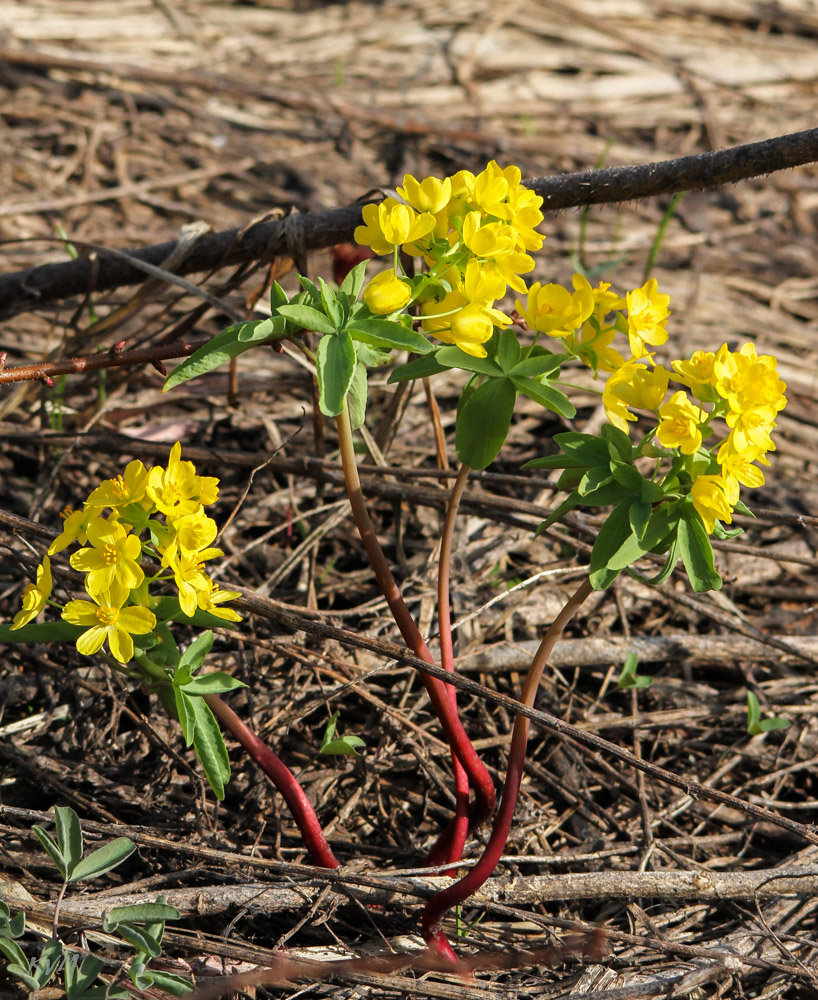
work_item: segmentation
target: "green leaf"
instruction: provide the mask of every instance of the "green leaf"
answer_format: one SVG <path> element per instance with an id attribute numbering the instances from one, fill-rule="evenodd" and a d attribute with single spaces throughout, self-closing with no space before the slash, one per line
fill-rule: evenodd
<path id="1" fill-rule="evenodd" d="M 58 869 L 63 880 L 67 881 L 68 877 L 67 862 L 59 847 L 50 834 L 38 825 L 34 825 L 31 829 L 35 834 L 46 852 L 47 852 Z"/>
<path id="2" fill-rule="evenodd" d="M 620 484 L 613 481 L 613 482 L 601 484 L 598 488 L 590 491 L 583 497 L 582 502 L 583 506 L 598 506 L 602 507 L 611 505 L 632 496 L 631 492 Z"/>
<path id="3" fill-rule="evenodd" d="M 455 368 L 487 376 L 491 378 L 496 378 L 504 374 L 501 368 L 490 359 L 474 357 L 455 346 L 446 346 L 437 350 L 436 356 L 437 362 L 447 368 Z"/>
<path id="4" fill-rule="evenodd" d="M 70 878 L 74 870 L 82 858 L 83 850 L 83 838 L 79 819 L 75 811 L 69 807 L 57 806 L 55 810 L 56 838 L 62 855 L 65 859 L 67 875 Z"/>
<path id="5" fill-rule="evenodd" d="M 358 430 L 365 421 L 368 389 L 367 368 L 365 364 L 358 360 L 354 371 L 347 398 L 352 430 Z"/>
<path id="6" fill-rule="evenodd" d="M 356 736 L 346 736 L 328 742 L 321 747 L 321 754 L 334 755 L 359 756 L 356 748 L 366 746 L 365 741 Z"/>
<path id="7" fill-rule="evenodd" d="M 319 389 L 319 407 L 326 416 L 336 416 L 342 411 L 353 377 L 357 361 L 352 340 L 347 330 L 335 336 L 325 336 L 320 340 L 317 351 L 317 370 Z"/>
<path id="8" fill-rule="evenodd" d="M 698 515 L 686 506 L 678 526 L 678 534 L 681 556 L 694 592 L 704 592 L 710 590 L 720 590 L 723 581 L 715 569 L 713 552 L 709 537 Z"/>
<path id="9" fill-rule="evenodd" d="M 21 947 L 14 940 L 0 935 L 0 954 L 4 954 L 10 963 L 28 973 L 29 968 L 27 959 Z M 11 964 L 7 967 L 11 971 Z M 34 986 L 35 990 L 40 986 Z"/>
<path id="10" fill-rule="evenodd" d="M 259 336 L 258 323 L 254 321 L 238 323 L 226 328 L 184 360 L 169 374 L 162 388 L 162 393 L 221 366 L 258 343 L 281 338 L 286 335 L 287 329 L 286 323 L 272 319 L 259 322 L 271 324 L 269 335 L 260 340 Z"/>
<path id="11" fill-rule="evenodd" d="M 214 671 L 207 674 L 195 677 L 187 683 L 182 686 L 182 690 L 189 696 L 200 696 L 208 694 L 220 694 L 243 687 L 248 687 L 246 683 L 222 671 Z"/>
<path id="12" fill-rule="evenodd" d="M 526 470 L 543 468 L 548 469 L 583 469 L 587 468 L 586 464 L 572 457 L 561 454 L 557 454 L 530 460 L 522 465 L 521 469 Z"/>
<path id="13" fill-rule="evenodd" d="M 633 537 L 629 521 L 630 500 L 622 500 L 609 515 L 600 530 L 592 550 L 589 569 L 589 579 L 593 587 L 598 590 L 605 589 L 623 567 L 613 568 L 611 562 Z M 624 552 L 625 566 L 631 561 L 630 556 L 631 546 L 628 545 Z M 614 572 L 614 576 L 610 578 L 610 572 Z"/>
<path id="14" fill-rule="evenodd" d="M 356 318 L 349 323 L 348 329 L 353 338 L 374 347 L 405 350 L 423 355 L 429 354 L 435 350 L 434 346 L 420 333 L 407 328 L 400 323 L 382 319 L 372 318 L 360 319 Z"/>
<path id="15" fill-rule="evenodd" d="M 121 938 L 129 943 L 138 951 L 152 958 L 157 958 L 161 953 L 161 944 L 143 928 L 139 928 L 128 922 L 122 922 L 117 925 L 116 932 Z"/>
<path id="16" fill-rule="evenodd" d="M 531 355 L 519 361 L 508 374 L 520 378 L 529 377 L 549 376 L 558 369 L 568 356 L 563 354 L 542 353 Z"/>
<path id="17" fill-rule="evenodd" d="M 576 410 L 574 406 L 565 394 L 551 384 L 542 382 L 531 378 L 520 378 L 515 374 L 511 379 L 518 390 L 529 398 L 551 411 L 570 419 L 576 415 Z"/>
<path id="18" fill-rule="evenodd" d="M 759 701 L 754 692 L 747 690 L 747 731 L 749 735 L 757 735 L 771 731 L 789 728 L 790 721 L 776 717 L 761 718 Z"/>
<path id="19" fill-rule="evenodd" d="M 327 316 L 315 308 L 304 304 L 292 303 L 281 305 L 278 310 L 278 314 L 295 323 L 299 328 L 324 334 L 332 334 L 337 332 L 337 325 Z"/>
<path id="20" fill-rule="evenodd" d="M 30 992 L 35 992 L 40 988 L 40 984 L 34 977 L 30 975 L 29 967 L 24 954 L 22 964 L 17 962 L 11 963 L 7 966 L 7 972 L 19 979 L 26 986 Z"/>
<path id="21" fill-rule="evenodd" d="M 276 315 L 277 311 L 280 306 L 288 303 L 289 299 L 286 293 L 277 281 L 273 281 L 271 286 L 270 295 L 270 305 L 272 315 Z"/>
<path id="22" fill-rule="evenodd" d="M 276 316 L 262 320 L 250 321 L 239 325 L 237 337 L 240 343 L 250 345 L 262 343 L 279 338 L 286 332 L 286 323 Z"/>
<path id="23" fill-rule="evenodd" d="M 150 974 L 153 981 L 152 985 L 174 996 L 182 997 L 192 992 L 193 984 L 191 980 L 181 976 L 152 969 Z"/>
<path id="24" fill-rule="evenodd" d="M 652 683 L 653 678 L 637 674 L 638 659 L 635 653 L 629 651 L 626 656 L 617 684 L 620 689 L 643 688 L 649 687 Z"/>
<path id="25" fill-rule="evenodd" d="M 733 506 L 734 511 L 749 517 L 755 518 L 754 513 L 748 508 L 744 502 L 739 499 Z"/>
<path id="26" fill-rule="evenodd" d="M 64 951 L 62 942 L 55 938 L 49 938 L 44 944 L 38 960 L 33 970 L 34 977 L 40 988 L 44 987 L 52 977 L 62 959 Z"/>
<path id="27" fill-rule="evenodd" d="M 106 914 L 103 923 L 103 928 L 106 932 L 114 930 L 117 924 L 122 921 L 127 921 L 131 923 L 145 923 L 155 921 L 177 920 L 181 918 L 181 913 L 177 908 L 165 903 L 158 901 L 111 908 Z"/>
<path id="28" fill-rule="evenodd" d="M 18 938 L 22 936 L 25 931 L 25 923 L 26 919 L 25 912 L 19 911 L 9 920 L 5 929 L 12 938 Z M 4 928 L 0 928 L 0 935 L 4 932 Z"/>
<path id="29" fill-rule="evenodd" d="M 643 478 L 635 467 L 629 462 L 622 461 L 617 457 L 611 458 L 610 467 L 611 471 L 617 482 L 624 486 L 632 493 L 636 495 L 641 494 Z"/>
<path id="30" fill-rule="evenodd" d="M 611 424 L 602 424 L 600 431 L 601 436 L 607 443 L 611 459 L 617 459 L 625 462 L 629 462 L 633 453 L 633 447 L 628 434 Z"/>
<path id="31" fill-rule="evenodd" d="M 468 396 L 458 413 L 455 437 L 456 452 L 459 460 L 474 469 L 479 470 L 486 468 L 497 455 L 506 439 L 516 399 L 516 391 L 510 379 L 506 378 L 490 379 L 478 387 Z"/>
<path id="32" fill-rule="evenodd" d="M 535 533 L 535 537 L 539 537 L 543 533 L 553 524 L 560 520 L 563 516 L 581 503 L 581 497 L 576 489 L 554 509 L 545 521 L 541 522 L 538 526 Z"/>
<path id="33" fill-rule="evenodd" d="M 364 740 L 356 736 L 336 737 L 336 728 L 339 713 L 335 712 L 329 719 L 322 738 L 321 753 L 331 755 L 348 755 L 357 756 L 356 748 L 365 746 Z"/>
<path id="34" fill-rule="evenodd" d="M 448 370 L 448 366 L 440 365 L 436 358 L 436 353 L 413 359 L 407 363 L 396 368 L 388 377 L 387 384 L 392 384 L 432 376 Z"/>
<path id="35" fill-rule="evenodd" d="M 605 464 L 588 468 L 578 483 L 578 489 L 581 496 L 591 493 L 603 486 L 612 482 L 613 476 L 609 465 Z"/>
<path id="36" fill-rule="evenodd" d="M 63 621 L 40 623 L 31 623 L 13 631 L 10 625 L 0 625 L 0 643 L 13 643 L 17 642 L 28 643 L 73 642 L 88 629 L 82 626 L 73 625 Z"/>
<path id="37" fill-rule="evenodd" d="M 664 495 L 664 490 L 662 486 L 647 479 L 643 479 L 640 488 L 640 499 L 644 502 L 652 504 L 661 500 Z"/>
<path id="38" fill-rule="evenodd" d="M 344 320 L 343 311 L 336 297 L 335 291 L 319 276 L 318 281 L 320 289 L 321 300 L 327 317 L 333 325 L 334 329 L 338 330 L 342 328 Z"/>
<path id="39" fill-rule="evenodd" d="M 516 335 L 511 328 L 506 328 L 500 333 L 496 353 L 496 360 L 502 370 L 508 374 L 516 366 L 520 359 L 521 353 L 521 348 Z"/>
<path id="40" fill-rule="evenodd" d="M 201 762 L 207 780 L 219 800 L 224 799 L 224 786 L 230 776 L 230 764 L 223 738 L 213 713 L 205 702 L 200 698 L 195 698 L 191 702 L 195 718 L 194 748 Z"/>
<path id="41" fill-rule="evenodd" d="M 189 747 L 193 743 L 195 728 L 195 716 L 191 702 L 192 699 L 185 693 L 181 685 L 174 683 L 173 688 L 174 700 L 178 718 L 186 746 Z"/>
<path id="42" fill-rule="evenodd" d="M 563 432 L 555 435 L 553 439 L 563 453 L 574 458 L 588 466 L 592 466 L 609 463 L 610 459 L 607 443 L 597 436 L 574 432 Z"/>
<path id="43" fill-rule="evenodd" d="M 651 510 L 651 505 L 636 498 L 631 504 L 629 510 L 629 522 L 633 533 L 637 539 L 642 540 L 644 536 L 649 521 Z"/>
<path id="44" fill-rule="evenodd" d="M 84 957 L 78 969 L 72 990 L 66 989 L 68 1000 L 75 1000 L 85 992 L 97 979 L 105 964 L 100 959 L 93 955 L 87 953 Z"/>
<path id="45" fill-rule="evenodd" d="M 368 260 L 364 260 L 351 269 L 344 278 L 340 286 L 340 290 L 344 292 L 349 296 L 350 300 L 357 300 L 365 281 L 366 271 Z"/>
<path id="46" fill-rule="evenodd" d="M 179 663 L 179 668 L 187 668 L 192 672 L 199 668 L 203 663 L 207 655 L 211 650 L 214 640 L 214 634 L 211 629 L 203 632 L 193 640 L 182 654 Z"/>
<path id="47" fill-rule="evenodd" d="M 108 872 L 120 864 L 136 850 L 136 845 L 128 838 L 120 837 L 97 849 L 83 859 L 76 867 L 71 875 L 70 882 L 93 878 Z"/>

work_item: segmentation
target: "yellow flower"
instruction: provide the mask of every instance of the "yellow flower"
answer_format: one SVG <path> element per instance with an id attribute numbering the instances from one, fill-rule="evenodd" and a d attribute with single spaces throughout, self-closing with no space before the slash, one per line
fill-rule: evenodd
<path id="1" fill-rule="evenodd" d="M 682 390 L 674 393 L 670 400 L 659 408 L 659 415 L 662 419 L 658 426 L 656 437 L 665 448 L 678 448 L 685 455 L 694 455 L 703 441 L 699 425 L 703 417 L 702 409 L 693 405 Z"/>
<path id="2" fill-rule="evenodd" d="M 86 531 L 88 524 L 99 517 L 103 509 L 102 507 L 88 506 L 81 510 L 75 511 L 68 505 L 60 515 L 64 522 L 63 531 L 50 545 L 47 551 L 50 557 L 63 550 L 77 539 L 83 545 L 87 539 Z"/>
<path id="3" fill-rule="evenodd" d="M 589 318 L 594 308 L 594 300 L 590 290 L 582 288 L 572 293 L 562 286 L 555 284 L 542 285 L 536 281 L 529 290 L 525 307 L 519 299 L 514 302 L 517 310 L 531 328 L 556 338 L 567 338 Z"/>
<path id="4" fill-rule="evenodd" d="M 440 179 L 432 176 L 426 178 L 419 182 L 413 175 L 406 174 L 403 179 L 403 186 L 397 188 L 397 193 L 413 208 L 421 213 L 428 213 L 436 215 L 445 209 L 450 201 L 452 193 L 452 183 L 451 178 Z"/>
<path id="5" fill-rule="evenodd" d="M 493 307 L 493 298 L 489 295 L 494 286 L 493 276 L 487 276 L 485 263 L 472 258 L 468 263 L 464 280 L 458 280 L 451 274 L 447 275 L 458 283 L 440 302 L 431 301 L 423 304 L 421 310 L 423 318 L 422 327 L 445 343 L 454 344 L 467 353 L 476 357 L 485 357 L 487 353 L 482 345 L 490 339 L 496 326 L 502 327 L 511 324 L 511 319 L 505 313 Z"/>
<path id="6" fill-rule="evenodd" d="M 240 597 L 242 593 L 221 590 L 217 584 L 211 581 L 210 590 L 197 590 L 197 602 L 199 609 L 208 612 L 213 615 L 228 621 L 238 622 L 242 620 L 241 615 L 232 609 L 218 606 L 224 602 Z"/>
<path id="7" fill-rule="evenodd" d="M 752 464 L 755 460 L 769 466 L 769 461 L 761 451 L 746 451 L 742 453 L 733 450 L 731 439 L 727 439 L 719 449 L 718 456 L 726 496 L 732 506 L 739 500 L 740 485 L 755 488 L 762 486 L 765 481 L 762 470 Z"/>
<path id="8" fill-rule="evenodd" d="M 209 592 L 212 586 L 212 580 L 204 569 L 204 562 L 210 559 L 223 556 L 223 550 L 216 548 L 208 548 L 197 552 L 180 551 L 167 563 L 174 575 L 174 580 L 179 592 L 180 608 L 189 617 L 193 615 L 198 605 L 198 592 Z"/>
<path id="9" fill-rule="evenodd" d="M 27 624 L 39 615 L 51 594 L 53 586 L 49 558 L 45 556 L 41 565 L 36 570 L 36 583 L 29 583 L 24 590 L 22 597 L 22 609 L 15 615 L 11 629 L 16 630 Z"/>
<path id="10" fill-rule="evenodd" d="M 141 544 L 137 536 L 127 534 L 121 523 L 98 517 L 87 526 L 87 538 L 91 545 L 72 554 L 70 561 L 72 568 L 87 574 L 85 583 L 88 593 L 94 596 L 109 590 L 116 583 L 128 591 L 138 586 L 144 578 L 144 572 L 136 561 L 141 552 Z"/>
<path id="11" fill-rule="evenodd" d="M 162 566 L 166 568 L 170 566 L 180 552 L 190 554 L 198 553 L 212 543 L 217 534 L 217 526 L 215 521 L 204 514 L 200 508 L 197 512 L 173 520 L 171 527 L 172 533 L 166 542 L 162 552 Z"/>
<path id="12" fill-rule="evenodd" d="M 645 343 L 655 347 L 662 344 L 667 340 L 667 332 L 664 327 L 669 315 L 668 307 L 670 295 L 658 293 L 658 283 L 656 279 L 649 279 L 644 286 L 627 293 L 628 331 L 632 356 L 637 359 L 646 355 Z"/>
<path id="13" fill-rule="evenodd" d="M 142 500 L 144 496 L 148 473 L 141 461 L 135 460 L 128 464 L 123 475 L 102 482 L 88 497 L 87 504 L 99 506 L 100 508 L 109 507 L 117 508 L 125 506 L 130 503 Z"/>
<path id="14" fill-rule="evenodd" d="M 585 276 L 579 273 L 574 273 L 572 280 L 573 287 L 577 291 L 585 291 L 590 292 L 594 300 L 594 310 L 597 318 L 600 322 L 611 311 L 625 308 L 626 300 L 620 297 L 617 293 L 610 291 L 611 285 L 607 282 L 601 281 L 596 287 L 592 287 L 590 283 Z"/>
<path id="15" fill-rule="evenodd" d="M 129 593 L 125 588 L 116 584 L 109 590 L 92 596 L 94 603 L 83 600 L 69 601 L 62 613 L 63 619 L 73 624 L 88 627 L 76 640 L 76 649 L 83 655 L 91 655 L 99 650 L 106 640 L 112 655 L 121 663 L 127 663 L 133 656 L 134 647 L 131 635 L 149 634 L 156 627 L 156 616 L 145 607 L 123 607 Z"/>
<path id="16" fill-rule="evenodd" d="M 363 207 L 362 216 L 366 225 L 357 227 L 354 233 L 354 238 L 357 243 L 371 247 L 376 254 L 391 254 L 395 247 L 420 241 L 435 228 L 435 218 L 429 213 L 417 214 L 413 208 L 398 201 L 394 198 L 388 198 L 378 204 L 368 204 Z"/>
<path id="17" fill-rule="evenodd" d="M 529 255 L 517 251 L 517 236 L 513 227 L 502 222 L 481 224 L 480 212 L 469 212 L 463 220 L 463 241 L 466 246 L 476 257 L 480 258 L 485 273 L 492 277 L 499 277 L 514 290 L 524 294 L 527 290 L 525 284 L 519 276 L 534 269 L 534 260 Z"/>
<path id="18" fill-rule="evenodd" d="M 368 284 L 363 293 L 363 299 L 369 309 L 372 313 L 382 315 L 391 313 L 401 309 L 412 299 L 412 288 L 410 284 L 397 277 L 392 268 L 375 276 Z"/>
<path id="19" fill-rule="evenodd" d="M 672 362 L 672 367 L 676 374 L 676 380 L 681 382 L 688 387 L 696 398 L 704 402 L 713 402 L 716 398 L 714 391 L 714 369 L 715 353 L 696 350 L 689 360 L 676 360 Z"/>
<path id="20" fill-rule="evenodd" d="M 709 534 L 713 533 L 716 519 L 728 524 L 732 522 L 732 508 L 725 493 L 724 482 L 721 476 L 713 475 L 704 475 L 697 478 L 693 483 L 691 489 L 691 496 L 694 507 Z"/>
<path id="21" fill-rule="evenodd" d="M 609 420 L 613 425 L 627 433 L 627 421 L 635 421 L 636 417 L 628 411 L 628 407 L 655 411 L 663 399 L 667 391 L 669 372 L 662 366 L 656 366 L 652 371 L 643 364 L 631 360 L 617 369 L 607 382 L 603 390 L 602 400 Z"/>
<path id="22" fill-rule="evenodd" d="M 196 512 L 201 504 L 207 505 L 214 502 L 218 494 L 218 480 L 214 477 L 201 477 L 196 475 L 194 466 L 191 462 L 180 460 L 181 445 L 178 441 L 172 446 L 167 468 L 153 467 L 148 474 L 146 489 L 147 494 L 159 510 L 170 520 Z"/>

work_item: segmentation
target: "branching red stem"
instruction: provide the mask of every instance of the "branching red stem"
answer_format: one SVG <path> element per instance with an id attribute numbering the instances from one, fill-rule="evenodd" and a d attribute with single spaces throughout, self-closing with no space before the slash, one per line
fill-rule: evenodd
<path id="1" fill-rule="evenodd" d="M 453 485 L 445 517 L 440 546 L 438 574 L 438 618 L 441 652 L 441 664 L 446 671 L 454 672 L 454 657 L 451 624 L 450 592 L 450 568 L 456 515 L 470 471 L 468 466 L 462 465 Z M 431 866 L 460 861 L 467 836 L 474 818 L 469 816 L 469 779 L 464 769 L 453 750 L 452 759 L 455 782 L 455 815 L 435 843 L 427 856 L 426 863 Z M 457 693 L 455 687 L 447 686 L 447 692 L 453 709 L 457 713 Z"/>
<path id="2" fill-rule="evenodd" d="M 434 660 L 401 595 L 382 550 L 369 515 L 359 479 L 349 415 L 346 407 L 336 419 L 346 487 L 354 519 L 375 576 L 403 638 L 409 648 L 422 660 L 434 665 Z M 450 746 L 467 773 L 470 782 L 475 791 L 475 823 L 480 823 L 493 813 L 496 802 L 496 793 L 492 780 L 469 739 L 447 693 L 447 686 L 438 679 L 424 674 L 423 682 Z"/>
<path id="3" fill-rule="evenodd" d="M 314 862 L 321 867 L 333 869 L 339 867 L 339 862 L 333 855 L 314 810 L 301 785 L 280 759 L 239 717 L 217 694 L 202 696 L 218 720 L 238 741 L 248 754 L 270 778 L 284 798 L 301 833 L 308 850 Z"/>
<path id="4" fill-rule="evenodd" d="M 513 728 L 506 780 L 491 834 L 482 856 L 463 878 L 440 892 L 429 901 L 424 912 L 422 930 L 429 947 L 438 954 L 456 961 L 456 956 L 441 928 L 442 919 L 450 908 L 461 903 L 482 886 L 495 869 L 506 845 L 517 800 L 524 767 L 530 719 L 517 714 Z M 576 611 L 593 590 L 587 578 L 569 600 L 546 632 L 528 671 L 519 700 L 528 707 L 533 707 L 541 676 L 555 643 Z"/>

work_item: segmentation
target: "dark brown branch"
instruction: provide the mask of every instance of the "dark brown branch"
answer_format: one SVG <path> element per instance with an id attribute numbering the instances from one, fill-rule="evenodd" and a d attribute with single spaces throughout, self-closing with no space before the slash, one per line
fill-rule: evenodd
<path id="1" fill-rule="evenodd" d="M 723 185 L 789 168 L 818 160 L 818 128 L 722 150 L 644 165 L 585 171 L 526 181 L 545 199 L 543 209 L 551 212 L 572 207 L 615 202 Z M 266 261 L 299 248 L 311 251 L 351 241 L 355 226 L 361 222 L 361 204 L 258 224 L 244 231 L 233 229 L 203 237 L 177 272 L 183 275 L 254 261 Z M 93 264 L 86 258 L 50 264 L 0 276 L 0 320 L 91 290 L 102 291 L 143 281 L 142 273 L 122 259 L 117 260 L 101 254 Z M 132 257 L 158 266 L 177 245 L 173 241 L 132 251 Z"/>

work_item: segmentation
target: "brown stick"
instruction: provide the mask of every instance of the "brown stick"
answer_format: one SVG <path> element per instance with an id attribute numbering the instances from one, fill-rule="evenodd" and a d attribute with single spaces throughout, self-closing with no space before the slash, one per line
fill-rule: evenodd
<path id="1" fill-rule="evenodd" d="M 816 161 L 818 157 L 818 128 L 724 149 L 650 164 L 571 173 L 554 177 L 529 179 L 525 182 L 544 198 L 543 210 L 551 212 L 584 205 L 610 203 L 723 185 Z M 293 217 L 255 225 L 245 230 L 233 229 L 203 237 L 192 254 L 179 269 L 180 274 L 194 273 L 256 260 L 266 261 L 289 250 L 293 235 Z M 83 257 L 69 262 L 44 265 L 0 277 L 0 320 L 83 292 L 91 286 L 92 263 Z M 361 204 L 298 216 L 299 244 L 307 252 L 352 240 L 354 228 L 361 222 Z M 126 262 L 101 255 L 95 263 L 94 289 L 99 292 L 142 281 L 142 273 Z M 176 246 L 174 241 L 132 251 L 129 256 L 159 265 Z"/>

